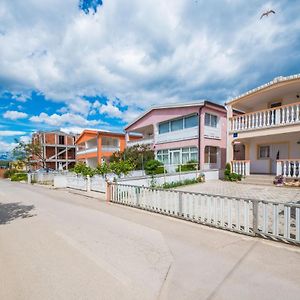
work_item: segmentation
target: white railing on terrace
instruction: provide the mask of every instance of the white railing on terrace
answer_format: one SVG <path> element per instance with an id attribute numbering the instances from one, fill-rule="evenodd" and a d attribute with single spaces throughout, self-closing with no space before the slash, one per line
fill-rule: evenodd
<path id="1" fill-rule="evenodd" d="M 127 205 L 146 210 L 184 219 L 206 225 L 250 235 L 257 235 L 263 237 L 269 237 L 276 240 L 287 241 L 300 244 L 300 205 L 295 203 L 281 203 L 251 199 L 247 199 L 187 192 L 172 190 L 155 189 L 137 186 L 118 184 L 113 183 L 108 185 L 107 196 L 107 200 L 120 204 Z"/>
<path id="2" fill-rule="evenodd" d="M 231 162 L 231 169 L 233 173 L 236 173 L 243 176 L 247 176 L 250 175 L 250 161 L 248 160 L 235 160 Z"/>
<path id="3" fill-rule="evenodd" d="M 78 155 L 92 153 L 97 152 L 97 147 L 92 147 L 94 148 L 88 148 L 84 150 L 80 150 L 79 152 L 78 149 L 76 154 Z"/>
<path id="4" fill-rule="evenodd" d="M 300 159 L 289 159 L 285 160 L 278 160 L 277 163 L 277 168 L 276 175 L 281 175 L 285 177 L 298 178 L 300 178 Z"/>
<path id="5" fill-rule="evenodd" d="M 114 146 L 102 145 L 101 150 L 105 152 L 113 152 L 120 151 L 120 147 L 118 146 Z"/>
<path id="6" fill-rule="evenodd" d="M 239 131 L 252 130 L 264 128 L 268 128 L 276 126 L 293 124 L 300 122 L 300 102 L 291 104 L 269 109 L 250 113 L 243 114 L 243 115 L 236 116 L 230 119 L 231 128 L 229 129 L 232 131 Z"/>
<path id="7" fill-rule="evenodd" d="M 144 138 L 146 139 L 141 139 L 132 141 L 128 141 L 127 144 L 127 146 L 144 145 L 147 145 L 155 143 L 154 142 L 154 138 Z"/>

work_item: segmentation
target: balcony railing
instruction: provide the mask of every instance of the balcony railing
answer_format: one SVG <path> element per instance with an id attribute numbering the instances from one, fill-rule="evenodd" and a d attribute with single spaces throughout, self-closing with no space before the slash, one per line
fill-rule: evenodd
<path id="1" fill-rule="evenodd" d="M 260 129 L 265 128 L 269 128 L 282 125 L 288 125 L 296 123 L 300 123 L 300 102 L 295 103 L 278 107 L 265 110 L 259 111 L 254 112 L 236 116 L 230 119 L 231 127 L 230 126 L 231 131 L 243 131 Z"/>
<path id="2" fill-rule="evenodd" d="M 146 139 L 141 139 L 132 141 L 128 141 L 127 144 L 127 146 L 144 145 L 149 145 L 154 143 L 154 139 L 152 138 L 148 138 Z"/>
<path id="3" fill-rule="evenodd" d="M 248 160 L 235 160 L 231 162 L 231 169 L 233 173 L 236 173 L 245 177 L 246 176 L 250 175 L 250 161 Z"/>
<path id="4" fill-rule="evenodd" d="M 278 160 L 277 163 L 277 170 L 276 174 L 279 175 L 281 175 L 285 177 L 298 178 L 299 180 L 300 176 L 300 159 L 290 159 L 286 160 Z"/>
<path id="5" fill-rule="evenodd" d="M 77 150 L 77 153 L 75 154 L 80 155 L 91 153 L 97 152 L 97 147 L 92 147 L 94 148 L 90 148 Z"/>
<path id="6" fill-rule="evenodd" d="M 106 145 L 102 145 L 101 151 L 102 150 L 104 152 L 115 152 L 120 151 L 120 147 L 118 146 L 112 146 Z"/>

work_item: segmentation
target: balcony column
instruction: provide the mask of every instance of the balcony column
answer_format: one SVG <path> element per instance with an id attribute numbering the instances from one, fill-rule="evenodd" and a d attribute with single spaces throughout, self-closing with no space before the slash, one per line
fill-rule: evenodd
<path id="1" fill-rule="evenodd" d="M 158 126 L 158 124 L 153 124 L 153 143 L 155 146 L 157 139 L 157 137 L 159 133 Z"/>
<path id="2" fill-rule="evenodd" d="M 230 135 L 231 125 L 231 118 L 233 117 L 233 113 L 232 106 L 230 105 L 226 105 L 227 115 L 227 141 L 226 158 L 226 162 L 229 163 L 233 160 L 233 137 L 231 133 Z"/>
<path id="3" fill-rule="evenodd" d="M 100 135 L 99 134 L 98 132 L 97 137 L 97 160 L 98 164 L 101 164 L 102 148 L 102 139 Z"/>

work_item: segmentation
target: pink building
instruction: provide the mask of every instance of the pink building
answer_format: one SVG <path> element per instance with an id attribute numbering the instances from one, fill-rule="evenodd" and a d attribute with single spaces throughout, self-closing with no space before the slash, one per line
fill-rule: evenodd
<path id="1" fill-rule="evenodd" d="M 142 135 L 142 139 L 135 141 L 130 141 L 127 139 L 127 147 L 139 144 L 149 144 L 155 150 L 156 158 L 166 165 L 172 165 L 183 164 L 191 160 L 195 160 L 199 162 L 200 170 L 225 168 L 226 158 L 226 128 L 227 124 L 226 117 L 226 110 L 224 106 L 207 101 L 198 101 L 200 102 L 175 104 L 153 107 L 139 117 L 125 128 L 126 136 L 128 137 L 130 133 L 138 133 Z"/>

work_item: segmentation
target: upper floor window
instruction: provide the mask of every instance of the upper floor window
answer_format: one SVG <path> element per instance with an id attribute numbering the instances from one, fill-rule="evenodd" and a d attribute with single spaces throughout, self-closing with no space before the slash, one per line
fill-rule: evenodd
<path id="1" fill-rule="evenodd" d="M 189 128 L 196 127 L 198 126 L 198 116 L 199 115 L 195 114 L 193 115 L 192 115 L 176 119 L 160 123 L 159 126 L 159 134 L 167 133 L 168 132 L 172 131 L 176 131 Z"/>
<path id="2" fill-rule="evenodd" d="M 59 143 L 60 145 L 64 145 L 65 143 L 65 137 L 61 135 L 59 135 Z"/>
<path id="3" fill-rule="evenodd" d="M 169 132 L 169 122 L 166 122 L 159 124 L 159 134 L 165 133 Z"/>
<path id="4" fill-rule="evenodd" d="M 217 128 L 218 124 L 218 117 L 216 115 L 208 114 L 210 113 L 205 113 L 205 126 L 207 126 Z"/>

